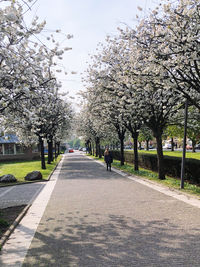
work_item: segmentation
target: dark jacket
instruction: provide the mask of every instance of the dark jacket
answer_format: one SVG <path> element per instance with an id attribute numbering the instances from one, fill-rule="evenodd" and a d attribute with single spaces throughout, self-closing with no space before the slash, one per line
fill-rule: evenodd
<path id="1" fill-rule="evenodd" d="M 113 158 L 111 153 L 110 150 L 108 155 L 104 155 L 104 160 L 108 165 L 108 163 L 112 163 L 113 162 Z"/>

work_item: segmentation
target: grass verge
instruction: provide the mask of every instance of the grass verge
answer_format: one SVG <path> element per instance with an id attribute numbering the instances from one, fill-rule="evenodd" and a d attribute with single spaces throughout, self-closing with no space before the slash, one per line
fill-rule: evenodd
<path id="1" fill-rule="evenodd" d="M 114 160 L 114 162 L 112 164 L 113 167 L 117 167 L 116 168 L 126 172 L 126 173 L 134 175 L 140 177 L 144 177 L 144 178 L 174 189 L 179 190 L 182 192 L 188 193 L 192 195 L 199 196 L 200 196 L 200 187 L 196 185 L 188 183 L 186 180 L 184 184 L 184 189 L 180 189 L 180 179 L 172 177 L 166 176 L 166 179 L 164 180 L 159 180 L 158 177 L 158 173 L 146 169 L 140 168 L 139 171 L 135 171 L 134 168 L 134 164 L 126 163 L 122 166 L 120 165 L 120 161 Z M 99 160 L 103 162 L 104 160 L 94 156 L 88 155 L 89 156 L 96 160 Z"/>
<path id="2" fill-rule="evenodd" d="M 182 151 L 166 151 L 164 150 L 163 152 L 164 156 L 182 157 Z M 195 152 L 195 153 L 190 151 L 186 151 L 186 158 L 191 158 L 195 159 L 200 160 L 200 152 Z M 152 150 L 148 151 L 144 150 L 139 150 L 139 152 L 138 150 L 139 154 L 157 154 L 156 150 Z M 132 151 L 134 150 L 129 150 Z"/>
<path id="3" fill-rule="evenodd" d="M 28 182 L 30 181 L 25 181 L 24 177 L 28 174 L 27 173 L 34 171 L 36 171 L 36 170 L 41 172 L 43 177 L 43 180 L 47 180 L 50 174 L 53 170 L 57 164 L 60 160 L 62 156 L 60 154 L 57 159 L 53 162 L 51 164 L 47 164 L 47 161 L 46 164 L 46 168 L 45 170 L 41 169 L 41 162 L 40 160 L 24 161 L 8 162 L 4 162 L 0 163 L 0 176 L 7 174 L 11 174 L 15 176 L 17 180 L 17 182 L 16 183 L 12 183 L 12 185 L 24 182 Z M 8 185 L 8 183 L 1 183 L 0 185 Z"/>

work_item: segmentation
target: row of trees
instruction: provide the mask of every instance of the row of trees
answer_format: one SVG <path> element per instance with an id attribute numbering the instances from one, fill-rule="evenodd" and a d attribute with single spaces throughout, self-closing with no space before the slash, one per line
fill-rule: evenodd
<path id="1" fill-rule="evenodd" d="M 135 170 L 138 170 L 138 155 L 137 148 L 139 132 L 146 127 L 151 131 L 157 142 L 157 152 L 159 179 L 165 179 L 165 172 L 163 162 L 162 137 L 164 131 L 168 125 L 182 123 L 183 119 L 183 110 L 186 100 L 190 103 L 191 116 L 195 113 L 199 115 L 193 119 L 199 119 L 200 103 L 200 43 L 199 39 L 200 23 L 200 5 L 198 0 L 182 0 L 180 1 L 169 1 L 153 10 L 147 18 L 138 22 L 138 26 L 134 29 L 128 27 L 124 29 L 119 29 L 119 35 L 112 37 L 107 37 L 105 44 L 100 44 L 98 50 L 100 52 L 92 57 L 92 62 L 87 71 L 86 82 L 87 90 L 83 95 L 85 102 L 85 106 L 81 114 L 81 120 L 83 122 L 82 132 L 87 140 L 94 139 L 98 141 L 103 138 L 112 138 L 113 135 L 117 135 L 121 144 L 121 164 L 124 165 L 123 147 L 125 134 L 128 130 L 134 141 Z"/>
<path id="2" fill-rule="evenodd" d="M 23 1 L 1 0 L 0 19 L 0 114 L 1 128 L 5 131 L 15 131 L 25 144 L 30 144 L 34 142 L 40 142 L 42 168 L 45 169 L 44 150 L 44 139 L 47 139 L 49 150 L 48 164 L 53 160 L 52 153 L 52 142 L 59 143 L 69 130 L 72 113 L 71 105 L 64 99 L 64 95 L 59 93 L 59 89 L 61 85 L 57 80 L 55 73 L 63 71 L 59 66 L 63 56 L 64 52 L 72 48 L 67 47 L 63 48 L 55 40 L 55 34 L 59 34 L 59 30 L 49 36 L 45 36 L 46 41 L 44 41 L 44 32 L 45 22 L 39 23 L 37 16 L 30 22 L 30 26 L 26 25 L 24 17 L 31 8 L 32 0 Z M 72 35 L 66 35 L 66 39 L 70 39 Z"/>

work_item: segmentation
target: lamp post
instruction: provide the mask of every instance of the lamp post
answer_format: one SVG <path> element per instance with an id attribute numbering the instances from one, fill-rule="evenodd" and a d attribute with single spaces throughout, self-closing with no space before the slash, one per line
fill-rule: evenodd
<path id="1" fill-rule="evenodd" d="M 187 126 L 188 110 L 188 99 L 186 99 L 185 106 L 184 123 L 184 131 L 183 148 L 182 160 L 181 169 L 181 181 L 180 188 L 182 189 L 184 188 L 184 184 L 185 168 L 185 162 L 186 146 L 187 130 Z"/>

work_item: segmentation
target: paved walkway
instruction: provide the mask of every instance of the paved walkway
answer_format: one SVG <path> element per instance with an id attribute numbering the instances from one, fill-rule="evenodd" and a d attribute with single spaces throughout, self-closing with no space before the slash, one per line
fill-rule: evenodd
<path id="1" fill-rule="evenodd" d="M 31 204 L 36 197 L 39 193 L 44 187 L 46 182 L 37 182 L 39 183 L 34 183 L 18 185 L 14 186 L 2 187 L 0 187 L 0 207 L 1 209 L 4 208 L 15 206 Z"/>
<path id="2" fill-rule="evenodd" d="M 0 259 L 0 266 L 21 266 L 26 267 L 31 266 L 80 267 L 141 266 L 185 266 L 189 267 L 200 266 L 200 209 L 155 190 L 150 187 L 129 179 L 115 172 L 107 172 L 105 167 L 82 155 L 76 153 L 67 154 L 52 179 L 45 187 L 33 204 L 30 210 L 5 246 Z"/>

